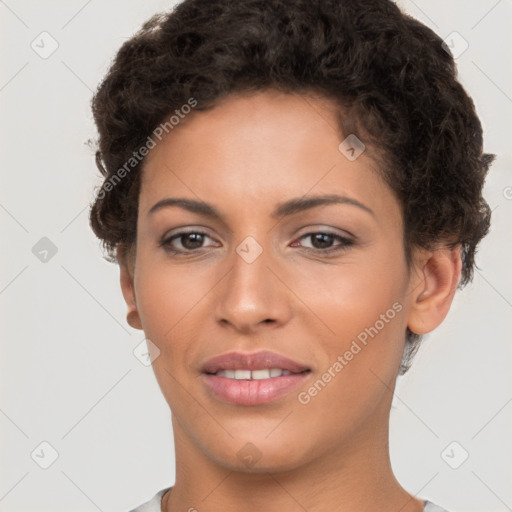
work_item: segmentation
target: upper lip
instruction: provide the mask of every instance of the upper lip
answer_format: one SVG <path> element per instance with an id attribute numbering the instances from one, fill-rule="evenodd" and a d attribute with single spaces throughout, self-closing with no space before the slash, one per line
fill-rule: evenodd
<path id="1" fill-rule="evenodd" d="M 249 353 L 231 352 L 219 355 L 208 360 L 202 367 L 202 372 L 212 374 L 225 370 L 239 370 L 243 369 L 250 370 L 270 369 L 277 368 L 289 371 L 293 373 L 300 373 L 311 368 L 286 357 L 270 351 L 262 351 L 254 353 Z"/>

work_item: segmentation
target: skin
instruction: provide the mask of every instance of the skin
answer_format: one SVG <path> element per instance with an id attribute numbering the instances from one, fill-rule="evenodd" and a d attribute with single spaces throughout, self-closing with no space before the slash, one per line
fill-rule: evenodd
<path id="1" fill-rule="evenodd" d="M 458 249 L 415 250 L 413 267 L 406 266 L 401 208 L 391 189 L 382 181 L 370 148 L 351 162 L 337 148 L 344 138 L 338 131 L 333 106 L 324 99 L 269 90 L 249 95 L 231 95 L 209 111 L 190 113 L 146 158 L 140 194 L 136 246 L 126 256 L 118 250 L 122 291 L 128 307 L 128 323 L 143 331 L 161 352 L 152 365 L 161 390 L 171 408 L 176 457 L 176 484 L 163 498 L 162 511 L 269 511 L 384 511 L 420 512 L 424 503 L 405 491 L 393 476 L 389 458 L 388 429 L 391 401 L 404 347 L 406 327 L 421 335 L 439 326 L 449 309 L 461 273 Z M 203 383 L 200 368 L 211 357 L 233 350 L 248 352 L 271 350 L 311 367 L 306 384 L 270 404 L 255 406 L 230 405 L 214 398 Z M 352 341 L 397 303 L 402 308 L 307 405 L 299 402 L 297 394 L 307 389 L 350 348 Z M 335 193 L 358 201 L 373 212 L 351 204 L 324 205 L 276 219 L 270 216 L 276 205 L 288 199 Z M 223 221 L 173 206 L 149 213 L 152 205 L 167 197 L 181 197 L 209 202 L 224 216 Z M 159 242 L 185 229 L 207 232 L 202 242 L 188 236 L 168 243 L 186 255 L 172 255 Z M 235 250 L 247 236 L 252 236 L 264 251 L 249 264 Z M 249 467 L 236 455 L 249 441 L 256 447 L 261 459 Z M 352 245 L 328 237 L 325 243 L 305 234 L 327 232 L 351 239 Z M 344 248 L 328 256 L 323 248 Z"/>

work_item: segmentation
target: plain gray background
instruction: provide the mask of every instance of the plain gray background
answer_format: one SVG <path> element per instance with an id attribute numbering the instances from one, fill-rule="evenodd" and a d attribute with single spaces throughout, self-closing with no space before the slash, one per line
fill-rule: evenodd
<path id="1" fill-rule="evenodd" d="M 145 337 L 125 323 L 125 308 L 118 282 L 118 267 L 103 260 L 99 243 L 88 226 L 87 214 L 94 187 L 101 184 L 87 140 L 96 136 L 88 102 L 118 48 L 154 13 L 171 8 L 173 1 L 82 0 L 65 1 L 0 0 L 2 63 L 0 67 L 1 150 L 0 222 L 3 231 L 0 283 L 1 324 L 0 411 L 1 453 L 0 510 L 6 512 L 127 511 L 174 482 L 174 459 L 170 414 L 150 367 L 143 366 L 132 353 Z M 511 128 L 512 111 L 511 36 L 512 1 L 508 0 L 402 0 L 405 10 L 463 49 L 463 39 L 470 45 L 457 59 L 461 81 L 473 98 L 485 130 L 485 150 L 499 155 L 488 177 L 485 195 L 493 210 L 493 230 L 481 245 L 474 282 L 458 294 L 446 322 L 426 339 L 409 373 L 399 381 L 391 421 L 391 455 L 397 477 L 409 491 L 439 503 L 452 512 L 470 511 L 502 512 L 512 510 L 511 469 L 512 393 L 511 378 L 512 242 L 509 234 L 512 215 Z M 40 466 L 51 462 L 52 448 L 59 456 L 46 470 Z"/>

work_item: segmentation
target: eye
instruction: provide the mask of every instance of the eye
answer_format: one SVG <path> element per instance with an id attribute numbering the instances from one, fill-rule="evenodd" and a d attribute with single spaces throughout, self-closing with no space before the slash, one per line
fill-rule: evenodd
<path id="1" fill-rule="evenodd" d="M 212 240 L 205 232 L 199 231 L 183 231 L 163 239 L 160 244 L 166 251 L 174 253 L 184 253 L 197 251 L 197 249 L 201 249 L 206 238 Z M 177 243 L 179 247 L 175 247 Z"/>
<path id="2" fill-rule="evenodd" d="M 205 239 L 213 240 L 205 232 L 199 231 L 181 231 L 163 239 L 160 244 L 166 251 L 175 254 L 190 254 L 206 247 L 204 245 Z M 310 232 L 300 237 L 298 240 L 309 239 L 311 243 L 310 247 L 299 244 L 306 249 L 322 253 L 329 253 L 340 252 L 346 249 L 355 243 L 352 239 L 330 232 Z M 295 248 L 299 242 L 295 242 L 290 245 Z M 338 241 L 338 245 L 333 247 L 334 241 Z"/>
<path id="3" fill-rule="evenodd" d="M 311 247 L 305 247 L 306 249 L 318 252 L 329 253 L 342 251 L 355 243 L 352 239 L 330 232 L 310 232 L 300 237 L 299 240 L 308 239 L 311 241 Z M 338 245 L 333 247 L 335 241 L 339 241 Z M 297 242 L 293 242 L 292 246 L 296 246 Z"/>

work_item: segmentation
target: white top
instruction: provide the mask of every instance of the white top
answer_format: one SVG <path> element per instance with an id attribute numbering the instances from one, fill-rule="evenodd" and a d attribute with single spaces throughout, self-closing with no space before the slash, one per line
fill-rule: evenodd
<path id="1" fill-rule="evenodd" d="M 161 512 L 161 503 L 163 496 L 171 487 L 169 487 L 159 491 L 151 500 L 130 511 L 131 512 Z M 422 512 L 448 512 L 443 508 L 427 500 L 424 500 L 425 506 Z"/>

